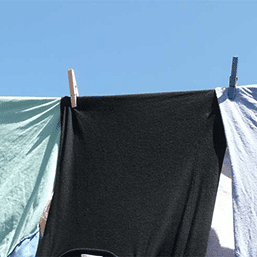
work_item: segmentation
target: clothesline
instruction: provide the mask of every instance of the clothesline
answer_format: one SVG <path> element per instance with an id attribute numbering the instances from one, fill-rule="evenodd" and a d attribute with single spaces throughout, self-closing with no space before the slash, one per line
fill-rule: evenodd
<path id="1" fill-rule="evenodd" d="M 238 57 L 233 57 L 232 62 L 231 77 L 230 75 L 229 82 L 229 88 L 228 93 L 229 99 L 233 100 L 234 99 L 236 95 L 236 91 L 235 89 L 237 85 L 238 81 L 237 71 L 238 61 Z M 77 98 L 79 95 L 78 88 L 76 80 L 75 73 L 73 69 L 68 69 L 68 74 L 70 91 L 72 108 L 75 108 L 77 105 Z"/>

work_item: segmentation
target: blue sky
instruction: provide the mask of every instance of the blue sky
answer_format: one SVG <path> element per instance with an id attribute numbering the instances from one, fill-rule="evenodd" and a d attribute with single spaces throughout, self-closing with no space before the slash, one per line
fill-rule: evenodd
<path id="1" fill-rule="evenodd" d="M 0 77 L 1 91 L 0 96 L 17 96 L 60 97 L 70 95 L 67 70 L 70 68 L 74 69 L 80 96 L 131 94 L 211 89 L 217 87 L 228 87 L 232 61 L 233 56 L 238 56 L 238 85 L 257 84 L 257 35 L 256 30 L 257 18 L 256 14 L 257 2 L 241 1 L 198 1 L 138 0 L 52 1 L 0 1 Z"/>

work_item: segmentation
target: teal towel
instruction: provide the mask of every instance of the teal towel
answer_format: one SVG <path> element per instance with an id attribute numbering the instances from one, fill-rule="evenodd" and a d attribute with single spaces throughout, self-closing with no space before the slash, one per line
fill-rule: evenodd
<path id="1" fill-rule="evenodd" d="M 52 193 L 54 183 L 60 136 L 59 120 L 60 114 L 60 98 L 24 97 L 0 97 L 0 257 L 5 257 L 23 240 L 30 235 L 35 232 L 38 227 L 39 220 L 46 204 Z"/>

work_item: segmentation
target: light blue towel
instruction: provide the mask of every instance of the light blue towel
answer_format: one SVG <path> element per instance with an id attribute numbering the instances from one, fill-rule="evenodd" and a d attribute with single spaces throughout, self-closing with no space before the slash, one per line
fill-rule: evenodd
<path id="1" fill-rule="evenodd" d="M 51 195 L 53 188 L 58 153 L 60 134 L 60 130 L 58 121 L 60 116 L 60 98 L 19 97 L 0 97 L 0 257 L 5 257 L 9 255 L 21 241 L 32 235 L 38 228 L 39 220 L 46 204 Z"/>
<path id="2" fill-rule="evenodd" d="M 40 234 L 39 228 L 38 228 L 35 233 L 34 233 L 26 238 L 17 245 L 14 250 L 8 257 L 35 257 L 38 245 Z"/>
<path id="3" fill-rule="evenodd" d="M 240 257 L 257 257 L 257 85 L 249 85 L 247 86 L 240 86 L 236 88 L 236 98 L 233 100 L 228 99 L 228 88 L 216 88 L 216 92 L 218 100 L 225 131 L 231 163 L 232 173 L 232 187 L 233 205 L 235 248 L 235 256 Z"/>

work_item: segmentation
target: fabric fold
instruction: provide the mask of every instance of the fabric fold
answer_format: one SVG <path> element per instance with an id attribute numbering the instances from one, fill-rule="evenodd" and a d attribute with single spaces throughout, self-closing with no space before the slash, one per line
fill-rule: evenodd
<path id="1" fill-rule="evenodd" d="M 160 256 L 205 256 L 221 168 L 226 147 L 226 141 L 215 90 L 198 91 L 113 96 L 77 97 L 77 108 L 71 108 L 70 97 L 61 98 L 61 136 L 54 192 L 42 241 L 40 242 L 36 256 L 63 256 L 67 253 L 80 257 L 83 249 L 84 254 L 98 255 L 101 251 L 118 257 Z"/>
<path id="2" fill-rule="evenodd" d="M 214 209 L 212 220 L 211 228 L 209 236 L 206 257 L 214 257 L 218 256 L 235 257 L 235 252 L 233 222 L 232 192 L 232 178 L 230 158 L 227 147 L 225 154 L 222 167 L 216 199 Z"/>

